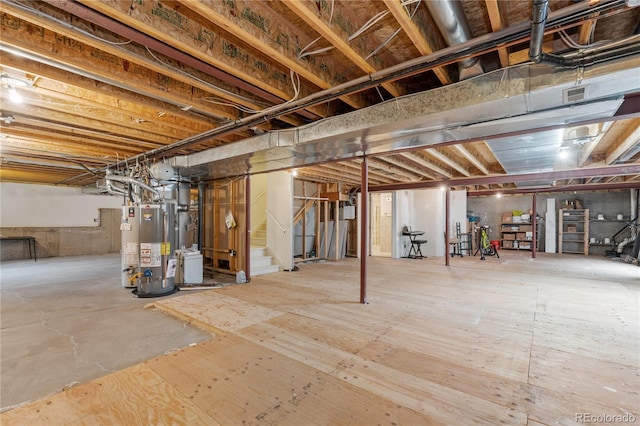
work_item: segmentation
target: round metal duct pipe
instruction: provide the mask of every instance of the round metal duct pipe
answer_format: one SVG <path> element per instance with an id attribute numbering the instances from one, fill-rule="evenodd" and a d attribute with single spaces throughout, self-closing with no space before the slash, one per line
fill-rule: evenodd
<path id="1" fill-rule="evenodd" d="M 428 1 L 424 2 L 429 12 L 449 46 L 451 46 L 465 42 L 472 38 L 470 29 L 460 1 L 456 0 L 439 0 L 437 1 Z M 474 57 L 460 61 L 459 64 L 460 80 L 461 80 L 485 73 L 484 72 L 478 58 Z"/>

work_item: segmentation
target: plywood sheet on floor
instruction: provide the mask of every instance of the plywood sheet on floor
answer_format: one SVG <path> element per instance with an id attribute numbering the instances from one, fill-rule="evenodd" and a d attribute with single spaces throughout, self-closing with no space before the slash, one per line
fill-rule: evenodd
<path id="1" fill-rule="evenodd" d="M 1 421 L 3 426 L 18 425 L 85 425 L 108 424 L 135 425 L 152 424 L 200 424 L 215 425 L 219 424 L 177 390 L 176 387 L 165 381 L 144 364 L 139 364 L 85 384 L 77 386 L 25 406 L 2 413 Z"/>
<path id="2" fill-rule="evenodd" d="M 402 260 L 372 258 L 369 262 L 369 305 L 358 304 L 358 261 L 300 265 L 300 271 L 255 277 L 250 284 L 192 293 L 155 302 L 157 307 L 215 332 L 214 339 L 149 361 L 138 367 L 144 380 L 127 372 L 129 383 L 116 388 L 125 396 L 132 392 L 143 393 L 152 382 L 170 407 L 180 407 L 186 423 L 266 425 L 335 424 L 363 425 L 380 424 L 576 425 L 579 413 L 631 414 L 640 419 L 638 355 L 640 348 L 640 268 L 592 258 L 545 256 L 532 260 L 523 253 L 511 252 L 482 262 L 472 256 L 454 260 L 452 269 L 442 265 L 442 259 Z M 41 401 L 3 414 L 2 420 L 33 419 L 45 413 L 46 419 L 63 423 L 102 421 L 119 424 L 151 418 L 149 413 L 140 413 L 140 418 L 127 417 L 127 405 L 118 405 L 94 382 L 72 388 L 87 406 L 70 403 L 64 394 L 53 396 L 66 404 L 63 410 L 54 411 Z"/>

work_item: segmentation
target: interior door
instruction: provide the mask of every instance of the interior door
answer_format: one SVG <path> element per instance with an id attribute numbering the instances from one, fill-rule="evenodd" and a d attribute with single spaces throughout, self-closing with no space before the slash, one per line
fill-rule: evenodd
<path id="1" fill-rule="evenodd" d="M 392 257 L 392 193 L 388 192 L 382 193 L 374 193 L 370 194 L 370 228 L 371 256 Z"/>

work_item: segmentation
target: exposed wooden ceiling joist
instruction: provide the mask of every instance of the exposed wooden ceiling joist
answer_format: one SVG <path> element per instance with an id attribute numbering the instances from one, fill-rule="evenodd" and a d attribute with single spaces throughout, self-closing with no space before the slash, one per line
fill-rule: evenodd
<path id="1" fill-rule="evenodd" d="M 454 88 L 456 61 L 464 56 L 464 50 L 434 69 L 422 65 L 425 56 L 456 48 L 447 46 L 424 2 L 386 0 L 382 2 L 314 1 L 307 0 L 258 2 L 178 0 L 151 2 L 40 0 L 3 0 L 0 4 L 2 16 L 0 69 L 4 83 L 0 85 L 3 176 L 37 182 L 36 170 L 42 170 L 41 182 L 79 185 L 97 178 L 107 165 L 139 153 L 143 162 L 155 154 L 154 148 L 174 147 L 162 156 L 186 154 L 241 141 L 266 132 L 281 130 L 347 113 L 355 127 L 367 111 L 356 111 L 381 102 L 387 92 L 396 95 Z M 467 178 L 506 176 L 504 182 L 476 182 L 471 187 L 513 188 L 512 176 L 501 166 L 489 143 L 461 140 L 457 143 L 394 153 L 375 152 L 368 167 L 371 182 L 383 184 L 423 181 L 452 184 L 463 176 Z M 547 27 L 543 50 L 562 55 L 572 46 L 622 40 L 636 32 L 639 11 L 621 3 L 549 1 L 550 17 L 560 11 L 567 17 L 561 26 Z M 485 40 L 480 58 L 486 72 L 518 62 L 528 62 L 528 34 L 520 28 L 516 39 L 493 38 L 498 33 L 525 26 L 531 19 L 531 0 L 475 0 L 464 3 L 458 21 L 467 21 L 473 37 L 469 44 Z M 582 168 L 615 164 L 636 164 L 640 159 L 636 135 L 640 113 L 640 98 L 627 92 L 620 111 L 607 123 L 588 122 L 589 141 L 576 139 L 580 123 L 565 129 L 565 140 Z M 354 186 L 360 185 L 360 160 L 356 159 L 302 168 L 308 179 Z M 297 95 L 298 100 L 314 94 L 313 107 L 276 114 L 242 125 L 255 111 L 283 104 Z M 349 96 L 337 97 L 348 85 L 402 66 L 419 62 L 419 69 L 407 65 L 407 71 L 392 75 L 384 88 L 366 82 L 355 85 Z M 558 183 L 575 186 L 639 181 L 634 174 L 619 179 L 612 176 L 557 179 Z M 11 75 L 32 81 L 32 88 L 17 88 L 25 103 L 12 103 L 6 82 Z M 58 166 L 63 177 L 54 181 L 48 175 Z M 557 162 L 556 171 L 570 165 Z M 96 177 L 83 167 L 96 168 Z"/>
<path id="2" fill-rule="evenodd" d="M 332 44 L 340 52 L 363 71 L 367 74 L 373 73 L 377 70 L 358 53 L 338 34 L 327 24 L 317 16 L 315 12 L 308 8 L 306 3 L 300 0 L 289 0 L 284 3 L 320 35 Z M 384 83 L 382 86 L 391 94 L 395 97 L 401 96 L 404 93 L 392 83 Z"/>
<path id="3" fill-rule="evenodd" d="M 191 21 L 179 12 L 173 11 L 162 4 L 149 2 L 128 4 L 117 2 L 102 3 L 91 0 L 78 0 L 82 4 L 148 35 L 188 54 L 246 82 L 282 99 L 291 99 L 295 96 L 294 85 L 288 69 L 265 57 L 258 57 L 251 51 L 240 46 L 233 40 L 220 33 L 215 33 L 198 23 Z M 318 116 L 323 116 L 321 109 L 311 107 L 311 111 Z M 301 97 L 308 93 L 307 88 L 301 87 Z"/>
<path id="4" fill-rule="evenodd" d="M 640 143 L 640 118 L 629 121 L 626 129 L 619 139 L 609 151 L 607 151 L 606 164 L 613 164 L 628 150 Z"/>
<path id="5" fill-rule="evenodd" d="M 455 145 L 454 147 L 469 161 L 483 174 L 488 175 L 489 172 L 485 165 L 474 155 L 463 145 Z"/>
<path id="6" fill-rule="evenodd" d="M 404 31 L 418 50 L 420 54 L 424 56 L 432 53 L 436 50 L 429 41 L 423 34 L 418 26 L 410 17 L 406 9 L 402 4 L 402 2 L 395 0 L 384 0 L 385 4 L 394 17 L 398 22 Z M 448 84 L 452 83 L 452 80 L 444 67 L 437 67 L 433 70 L 436 75 L 442 84 Z"/>
<path id="7" fill-rule="evenodd" d="M 500 9 L 499 0 L 485 0 L 486 7 L 488 12 L 492 30 L 495 32 L 501 30 L 505 27 Z M 501 46 L 498 50 L 500 61 L 502 67 L 507 67 L 509 64 L 509 56 L 507 48 Z"/>

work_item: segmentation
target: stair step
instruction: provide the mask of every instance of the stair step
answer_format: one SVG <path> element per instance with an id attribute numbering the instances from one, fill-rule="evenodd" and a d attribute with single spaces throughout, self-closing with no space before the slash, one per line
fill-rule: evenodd
<path id="1" fill-rule="evenodd" d="M 262 238 L 253 236 L 251 238 L 251 246 L 258 246 L 262 247 L 266 246 L 266 238 Z"/>
<path id="2" fill-rule="evenodd" d="M 279 265 L 271 265 L 260 267 L 254 268 L 252 264 L 251 271 L 251 276 L 256 276 L 271 273 L 278 272 L 279 270 Z"/>
<path id="3" fill-rule="evenodd" d="M 252 256 L 250 260 L 252 269 L 255 265 L 255 267 L 260 267 L 272 265 L 272 256 L 260 256 L 258 257 Z"/>
<path id="4" fill-rule="evenodd" d="M 266 251 L 266 247 L 263 245 L 256 246 L 252 244 L 250 252 L 251 276 L 254 276 L 271 273 L 278 272 L 280 269 L 279 265 L 272 265 L 272 256 L 267 255 Z"/>
<path id="5" fill-rule="evenodd" d="M 250 258 L 252 259 L 255 257 L 260 257 L 265 256 L 265 251 L 267 249 L 263 246 L 254 246 L 252 245 L 250 249 Z"/>

